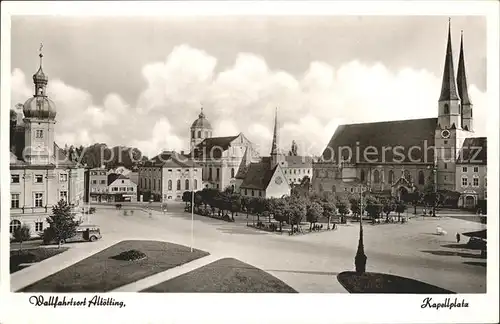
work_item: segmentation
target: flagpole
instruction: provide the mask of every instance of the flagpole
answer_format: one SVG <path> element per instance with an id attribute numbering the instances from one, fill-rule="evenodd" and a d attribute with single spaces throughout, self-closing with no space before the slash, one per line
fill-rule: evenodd
<path id="1" fill-rule="evenodd" d="M 193 164 L 191 172 L 192 193 L 191 198 L 191 249 L 190 247 L 191 252 L 193 252 L 194 230 L 194 159 L 192 162 Z"/>

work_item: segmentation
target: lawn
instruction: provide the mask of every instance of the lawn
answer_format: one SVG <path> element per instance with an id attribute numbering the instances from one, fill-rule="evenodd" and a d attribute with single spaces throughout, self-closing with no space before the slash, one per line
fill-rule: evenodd
<path id="1" fill-rule="evenodd" d="M 179 292 L 183 293 L 194 292 L 200 293 L 204 292 L 209 293 L 295 293 L 298 292 L 277 278 L 262 270 L 232 258 L 225 258 L 216 261 L 192 271 L 149 288 L 142 292 Z"/>
<path id="2" fill-rule="evenodd" d="M 165 242 L 132 240 L 130 241 L 122 241 L 79 262 L 22 289 L 23 292 L 107 292 L 125 285 L 208 255 L 209 253 L 195 249 L 191 253 L 189 247 Z M 119 253 L 135 250 L 145 253 L 146 257 L 136 261 L 117 260 Z"/>
<path id="3" fill-rule="evenodd" d="M 25 268 L 27 266 L 21 266 L 21 264 L 34 263 L 39 262 L 61 253 L 69 249 L 67 247 L 55 248 L 47 248 L 42 247 L 36 248 L 28 249 L 20 251 L 18 250 L 14 251 L 10 251 L 10 273 L 16 272 Z"/>
<path id="4" fill-rule="evenodd" d="M 454 292 L 416 280 L 408 278 L 382 273 L 366 272 L 361 274 L 351 271 L 346 271 L 338 274 L 337 278 L 341 285 L 350 293 L 386 293 L 423 294 L 454 294 Z"/>

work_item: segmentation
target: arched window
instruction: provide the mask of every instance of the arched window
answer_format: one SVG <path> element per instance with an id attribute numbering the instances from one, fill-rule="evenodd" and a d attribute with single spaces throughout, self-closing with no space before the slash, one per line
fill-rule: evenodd
<path id="1" fill-rule="evenodd" d="M 424 173 L 421 169 L 421 171 L 419 171 L 418 179 L 419 179 L 418 181 L 419 185 L 424 185 L 425 183 L 425 178 Z"/>
<path id="2" fill-rule="evenodd" d="M 185 190 L 189 190 L 189 181 L 187 178 L 185 181 Z"/>
<path id="3" fill-rule="evenodd" d="M 181 189 L 181 180 L 179 180 L 181 179 L 177 180 L 177 190 L 180 191 Z"/>
<path id="4" fill-rule="evenodd" d="M 201 133 L 203 132 L 199 131 L 198 132 L 198 138 L 201 138 Z"/>
<path id="5" fill-rule="evenodd" d="M 210 181 L 212 178 L 212 169 L 213 168 L 209 167 L 209 177 L 208 177 Z"/>
<path id="6" fill-rule="evenodd" d="M 391 170 L 389 172 L 389 184 L 393 184 L 394 180 L 394 172 L 395 171 Z"/>
<path id="7" fill-rule="evenodd" d="M 10 223 L 10 233 L 12 234 L 17 228 L 21 227 L 21 222 L 18 220 L 12 220 Z"/>
<path id="8" fill-rule="evenodd" d="M 379 183 L 380 181 L 380 175 L 378 170 L 374 170 L 373 178 L 374 183 Z"/>
<path id="9" fill-rule="evenodd" d="M 234 178 L 235 176 L 235 171 L 233 167 L 231 170 L 231 178 Z"/>
<path id="10" fill-rule="evenodd" d="M 450 105 L 446 104 L 444 106 L 444 114 L 449 114 L 449 106 Z"/>
<path id="11" fill-rule="evenodd" d="M 191 132 L 191 138 L 193 138 L 194 140 L 195 136 L 195 132 L 193 129 Z"/>
<path id="12" fill-rule="evenodd" d="M 220 169 L 218 168 L 216 168 L 216 179 L 218 180 L 220 176 Z"/>
<path id="13" fill-rule="evenodd" d="M 197 179 L 194 179 L 194 183 L 193 190 L 197 190 L 198 185 L 197 184 Z"/>
<path id="14" fill-rule="evenodd" d="M 360 176 L 360 179 L 363 183 L 365 180 L 365 172 L 362 168 Z"/>
<path id="15" fill-rule="evenodd" d="M 168 190 L 171 191 L 172 189 L 172 180 L 168 180 Z"/>

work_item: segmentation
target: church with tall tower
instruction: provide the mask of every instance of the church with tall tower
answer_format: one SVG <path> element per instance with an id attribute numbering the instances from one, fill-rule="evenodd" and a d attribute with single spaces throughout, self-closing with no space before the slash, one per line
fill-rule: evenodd
<path id="1" fill-rule="evenodd" d="M 425 187 L 431 185 L 438 191 L 452 191 L 461 193 L 459 204 L 471 206 L 486 198 L 485 190 L 482 190 L 482 182 L 486 183 L 486 138 L 474 137 L 473 116 L 473 106 L 468 92 L 463 37 L 462 33 L 457 73 L 455 76 L 451 35 L 451 22 L 449 22 L 441 89 L 437 104 L 437 117 L 418 119 L 341 125 L 336 130 L 318 162 L 313 164 L 313 173 L 312 186 L 315 191 L 347 192 L 354 193 L 367 188 L 374 193 L 399 197 L 414 190 L 423 191 Z M 480 161 L 471 161 L 473 149 L 484 153 Z M 461 173 L 473 170 L 473 174 L 469 175 L 470 180 L 466 180 Z M 480 170 L 477 165 L 484 166 L 484 173 Z M 475 165 L 468 168 L 463 163 Z M 475 143 L 476 147 L 472 148 L 469 143 Z M 465 155 L 469 160 L 464 160 Z"/>
<path id="2" fill-rule="evenodd" d="M 48 225 L 46 218 L 52 213 L 52 208 L 61 199 L 67 201 L 76 211 L 83 201 L 84 193 L 84 168 L 76 163 L 69 160 L 55 142 L 54 135 L 57 111 L 55 103 L 48 97 L 47 90 L 48 78 L 42 69 L 43 55 L 40 48 L 39 57 L 40 61 L 38 71 L 33 75 L 34 91 L 33 96 L 27 99 L 22 107 L 11 109 L 10 114 L 10 193 L 11 197 L 10 214 L 10 233 L 24 224 L 29 225 L 32 236 L 38 236 Z"/>

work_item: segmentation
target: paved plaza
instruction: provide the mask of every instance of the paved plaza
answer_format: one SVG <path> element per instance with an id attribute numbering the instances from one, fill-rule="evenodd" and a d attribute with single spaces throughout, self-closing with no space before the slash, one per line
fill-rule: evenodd
<path id="1" fill-rule="evenodd" d="M 232 257 L 264 270 L 282 280 L 296 290 L 303 293 L 346 293 L 345 289 L 337 282 L 336 275 L 340 272 L 354 269 L 354 258 L 358 240 L 359 224 L 340 225 L 337 230 L 294 236 L 259 231 L 246 226 L 246 214 L 236 216 L 236 222 L 232 223 L 201 216 L 195 214 L 193 224 L 194 234 L 193 247 L 210 252 L 211 257 L 182 267 L 169 270 L 126 287 L 122 287 L 117 291 L 138 291 L 165 279 L 174 277 L 218 258 Z M 415 217 L 405 224 L 364 225 L 365 252 L 368 258 L 367 271 L 390 273 L 423 281 L 458 293 L 481 293 L 486 291 L 486 267 L 477 264 L 486 261 L 479 258 L 479 251 L 450 247 L 456 242 L 454 234 L 483 229 L 485 225 L 475 222 L 448 217 L 434 218 Z M 11 289 L 14 291 L 43 278 L 122 240 L 142 239 L 166 241 L 189 246 L 191 242 L 191 214 L 183 211 L 184 204 L 170 204 L 167 214 L 154 210 L 152 214 L 136 209 L 132 215 L 124 216 L 124 210 L 119 211 L 111 207 L 99 207 L 89 222 L 100 225 L 103 239 L 97 242 L 68 244 L 70 250 L 11 275 Z M 444 236 L 435 235 L 438 224 L 449 233 Z M 467 238 L 463 237 L 462 244 Z"/>

